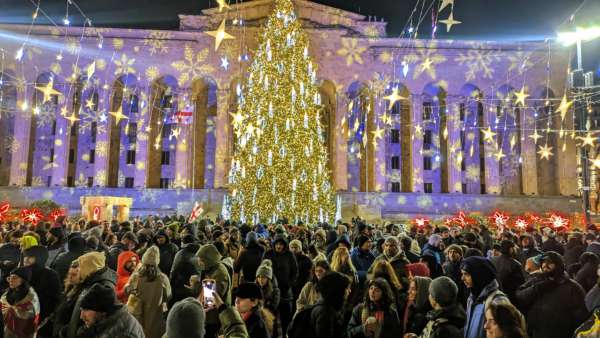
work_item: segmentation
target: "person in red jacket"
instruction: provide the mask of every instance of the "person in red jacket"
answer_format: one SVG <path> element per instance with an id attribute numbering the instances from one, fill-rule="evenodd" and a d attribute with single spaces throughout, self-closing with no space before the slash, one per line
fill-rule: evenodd
<path id="1" fill-rule="evenodd" d="M 139 262 L 139 256 L 135 252 L 131 251 L 125 251 L 118 255 L 117 269 L 117 273 L 116 294 L 119 301 L 124 304 L 127 303 L 128 295 L 125 291 L 125 286 L 129 280 L 130 276 L 134 272 L 136 267 Z"/>

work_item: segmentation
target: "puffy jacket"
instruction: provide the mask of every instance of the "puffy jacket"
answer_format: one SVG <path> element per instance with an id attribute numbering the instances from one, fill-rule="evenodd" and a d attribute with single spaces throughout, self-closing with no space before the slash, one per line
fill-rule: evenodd
<path id="1" fill-rule="evenodd" d="M 428 322 L 421 336 L 423 338 L 462 338 L 464 333 L 463 329 L 466 321 L 466 315 L 461 305 L 455 304 L 441 309 L 430 311 L 427 315 Z"/>
<path id="2" fill-rule="evenodd" d="M 138 256 L 135 252 L 131 251 L 124 251 L 118 256 L 117 271 L 117 279 L 115 291 L 118 299 L 123 304 L 127 303 L 127 299 L 128 295 L 125 291 L 125 286 L 129 280 L 132 273 L 125 268 L 126 263 L 130 261 L 134 256 L 139 264 L 139 260 L 140 261 Z"/>
<path id="3" fill-rule="evenodd" d="M 263 256 L 265 252 L 264 248 L 256 242 L 252 242 L 247 244 L 245 248 L 241 250 L 237 259 L 234 264 L 234 271 L 238 273 L 242 272 L 244 282 L 255 282 L 255 277 L 256 271 L 260 265 Z"/>
<path id="4" fill-rule="evenodd" d="M 272 266 L 273 272 L 277 279 L 279 287 L 281 291 L 281 296 L 282 300 L 292 301 L 291 288 L 294 284 L 298 276 L 298 269 L 296 260 L 294 254 L 288 250 L 288 246 L 287 241 L 284 236 L 280 235 L 275 236 L 274 244 L 281 241 L 284 245 L 284 251 L 280 253 L 277 252 L 273 249 L 265 252 L 263 259 L 270 259 L 272 262 Z"/>
<path id="5" fill-rule="evenodd" d="M 176 253 L 170 273 L 170 280 L 173 293 L 170 303 L 171 305 L 185 298 L 192 296 L 191 292 L 185 287 L 189 282 L 191 275 L 200 275 L 200 270 L 197 263 L 197 259 L 195 255 L 200 246 L 194 243 L 185 244 L 184 246 Z"/>
<path id="6" fill-rule="evenodd" d="M 501 290 L 505 292 L 511 302 L 515 304 L 515 295 L 516 291 L 525 281 L 525 276 L 524 271 L 521 265 L 518 261 L 507 255 L 502 254 L 501 256 L 491 258 L 491 261 L 494 265 L 497 271 L 497 279 L 499 282 Z"/>
<path id="7" fill-rule="evenodd" d="M 314 330 L 315 334 L 314 338 L 331 338 L 329 337 L 343 338 L 347 337 L 347 329 L 344 323 L 344 318 L 343 311 L 339 311 L 328 305 L 321 299 L 316 303 L 311 312 L 311 324 Z"/>
<path id="8" fill-rule="evenodd" d="M 85 253 L 85 241 L 81 236 L 77 236 L 72 238 L 68 241 L 68 251 L 59 254 L 53 263 L 50 268 L 54 270 L 58 273 L 60 281 L 64 281 L 66 277 L 72 262 L 78 258 Z"/>
<path id="9" fill-rule="evenodd" d="M 127 312 L 126 306 L 121 305 L 118 310 L 110 314 L 105 318 L 96 323 L 91 328 L 81 327 L 78 331 L 77 338 L 145 338 L 144 332 L 141 325 L 138 322 L 132 315 Z"/>
<path id="10" fill-rule="evenodd" d="M 465 338 L 477 338 L 485 336 L 484 328 L 485 316 L 485 305 L 491 302 L 509 302 L 507 297 L 503 293 L 499 291 L 499 284 L 495 279 L 485 286 L 477 297 L 475 297 L 471 294 L 467 302 L 467 319 L 465 329 Z"/>
<path id="11" fill-rule="evenodd" d="M 357 271 L 360 283 L 362 285 L 366 279 L 367 272 L 375 260 L 377 258 L 369 251 L 364 251 L 357 247 L 356 247 L 351 251 L 350 255 L 352 263 Z"/>

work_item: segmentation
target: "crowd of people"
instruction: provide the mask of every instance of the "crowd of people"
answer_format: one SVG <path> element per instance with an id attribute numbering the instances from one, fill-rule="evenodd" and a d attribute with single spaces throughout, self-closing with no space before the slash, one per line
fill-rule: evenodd
<path id="1" fill-rule="evenodd" d="M 384 338 L 402 337 L 535 338 L 600 337 L 600 234 L 592 224 L 584 230 L 556 231 L 550 228 L 497 231 L 480 224 L 469 224 L 464 227 L 435 225 L 369 224 L 358 218 L 346 223 L 305 225 L 286 223 L 248 225 L 220 219 L 202 219 L 189 224 L 184 217 L 137 218 L 124 222 L 69 221 L 62 217 L 55 222 L 41 222 L 36 225 L 3 221 L 0 234 L 0 304 L 4 338 L 53 337 L 167 338 L 238 337 L 265 338 L 303 337 Z"/>

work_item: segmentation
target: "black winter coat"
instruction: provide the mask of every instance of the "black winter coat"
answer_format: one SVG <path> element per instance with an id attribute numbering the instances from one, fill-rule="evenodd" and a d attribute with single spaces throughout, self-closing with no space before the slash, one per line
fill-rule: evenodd
<path id="1" fill-rule="evenodd" d="M 598 269 L 598 265 L 592 262 L 587 262 L 580 268 L 575 276 L 574 280 L 583 288 L 586 293 L 597 283 L 598 279 L 597 271 Z"/>
<path id="2" fill-rule="evenodd" d="M 398 314 L 395 309 L 395 306 L 391 306 L 383 312 L 384 317 L 383 320 L 383 325 L 379 338 L 391 338 L 400 337 L 402 334 L 402 329 L 400 320 Z M 364 303 L 361 303 L 353 309 L 351 318 L 347 328 L 349 338 L 366 338 L 363 327 L 363 317 Z"/>
<path id="3" fill-rule="evenodd" d="M 195 255 L 200 246 L 194 243 L 184 245 L 182 249 L 177 252 L 174 259 L 170 273 L 170 280 L 172 291 L 172 297 L 169 302 L 171 305 L 183 299 L 192 296 L 191 292 L 188 288 L 184 287 L 189 284 L 190 277 L 193 275 L 199 275 L 200 271 L 197 264 L 195 263 L 196 257 Z"/>
<path id="4" fill-rule="evenodd" d="M 347 337 L 343 311 L 339 311 L 327 304 L 321 299 L 316 303 L 311 312 L 311 324 L 314 330 L 315 334 L 314 338 L 345 338 Z"/>
<path id="5" fill-rule="evenodd" d="M 173 263 L 175 256 L 179 249 L 175 244 L 171 243 L 167 235 L 167 241 L 163 245 L 159 245 L 155 242 L 154 244 L 159 248 L 160 258 L 159 267 L 162 272 L 166 274 L 170 274 Z"/>
<path id="6" fill-rule="evenodd" d="M 128 250 L 128 248 L 123 244 L 119 242 L 109 247 L 106 262 L 106 266 L 115 271 L 117 270 L 117 266 L 118 256 L 124 251 Z"/>
<path id="7" fill-rule="evenodd" d="M 585 248 L 584 244 L 579 241 L 575 238 L 573 238 L 568 241 L 565 247 L 566 247 L 563 258 L 565 266 L 568 267 L 578 262 L 581 255 L 585 252 Z"/>
<path id="8" fill-rule="evenodd" d="M 528 258 L 534 257 L 541 254 L 542 252 L 534 246 L 530 245 L 531 246 L 522 248 L 519 254 L 519 262 L 523 265 L 524 265 Z"/>
<path id="9" fill-rule="evenodd" d="M 271 259 L 273 272 L 277 279 L 281 294 L 282 301 L 292 301 L 291 287 L 294 285 L 298 276 L 298 266 L 294 254 L 290 251 L 286 247 L 282 253 L 278 253 L 273 249 L 265 252 L 263 259 Z"/>
<path id="10" fill-rule="evenodd" d="M 516 302 L 515 295 L 516 291 L 525 281 L 525 276 L 523 268 L 519 262 L 511 257 L 504 254 L 500 256 L 492 258 L 491 260 L 497 271 L 497 279 L 500 285 L 500 289 L 504 292 L 513 304 Z"/>
<path id="11" fill-rule="evenodd" d="M 530 338 L 556 338 L 571 337 L 576 328 L 587 319 L 588 315 L 584 300 L 585 294 L 580 285 L 565 275 L 558 279 L 552 280 L 543 275 L 532 279 L 525 284 L 517 291 L 516 296 L 521 312 L 525 314 Z"/>
<path id="12" fill-rule="evenodd" d="M 554 251 L 562 255 L 564 254 L 564 247 L 554 238 L 550 238 L 544 242 L 541 247 L 543 252 Z"/>
<path id="13" fill-rule="evenodd" d="M 242 272 L 244 282 L 254 282 L 255 280 L 256 271 L 260 265 L 263 256 L 265 251 L 264 247 L 255 242 L 249 244 L 241 250 L 237 260 L 235 261 L 234 266 L 234 271 L 238 273 Z"/>
<path id="14" fill-rule="evenodd" d="M 270 338 L 266 325 L 262 316 L 259 310 L 254 310 L 248 319 L 244 321 L 249 338 Z"/>
<path id="15" fill-rule="evenodd" d="M 427 314 L 428 322 L 424 330 L 423 336 L 431 338 L 462 338 L 464 334 L 463 329 L 466 322 L 466 315 L 464 309 L 458 304 L 454 305 L 437 310 L 432 310 Z"/>
<path id="16" fill-rule="evenodd" d="M 65 280 L 72 262 L 78 258 L 85 253 L 85 240 L 80 237 L 74 237 L 69 240 L 68 245 L 68 251 L 59 254 L 53 263 L 50 267 L 52 269 L 58 273 L 59 279 L 61 282 Z M 61 287 L 62 289 L 62 282 Z"/>
<path id="17" fill-rule="evenodd" d="M 457 302 L 464 307 L 466 306 L 469 295 L 468 289 L 462 280 L 462 272 L 460 268 L 461 260 L 455 263 L 449 262 L 444 263 L 443 268 L 445 276 L 453 280 L 458 287 Z"/>
<path id="18" fill-rule="evenodd" d="M 295 255 L 296 260 L 298 269 L 298 276 L 295 282 L 292 287 L 293 291 L 294 299 L 297 299 L 303 287 L 307 283 L 311 276 L 311 272 L 313 265 L 312 260 L 307 256 L 303 254 L 298 254 L 300 255 Z"/>

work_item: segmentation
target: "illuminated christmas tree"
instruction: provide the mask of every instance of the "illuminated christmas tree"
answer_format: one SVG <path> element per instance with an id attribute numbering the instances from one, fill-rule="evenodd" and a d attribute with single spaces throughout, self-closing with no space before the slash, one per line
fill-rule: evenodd
<path id="1" fill-rule="evenodd" d="M 334 198 L 327 152 L 321 122 L 321 99 L 316 82 L 316 70 L 308 54 L 308 38 L 302 31 L 290 0 L 275 0 L 274 10 L 259 36 L 259 46 L 244 85 L 238 92 L 238 111 L 232 115 L 235 135 L 235 151 L 229 178 L 231 197 L 231 213 L 233 218 L 243 221 L 273 221 L 284 218 L 291 222 L 301 220 L 308 223 L 320 221 L 332 221 L 334 216 Z"/>

